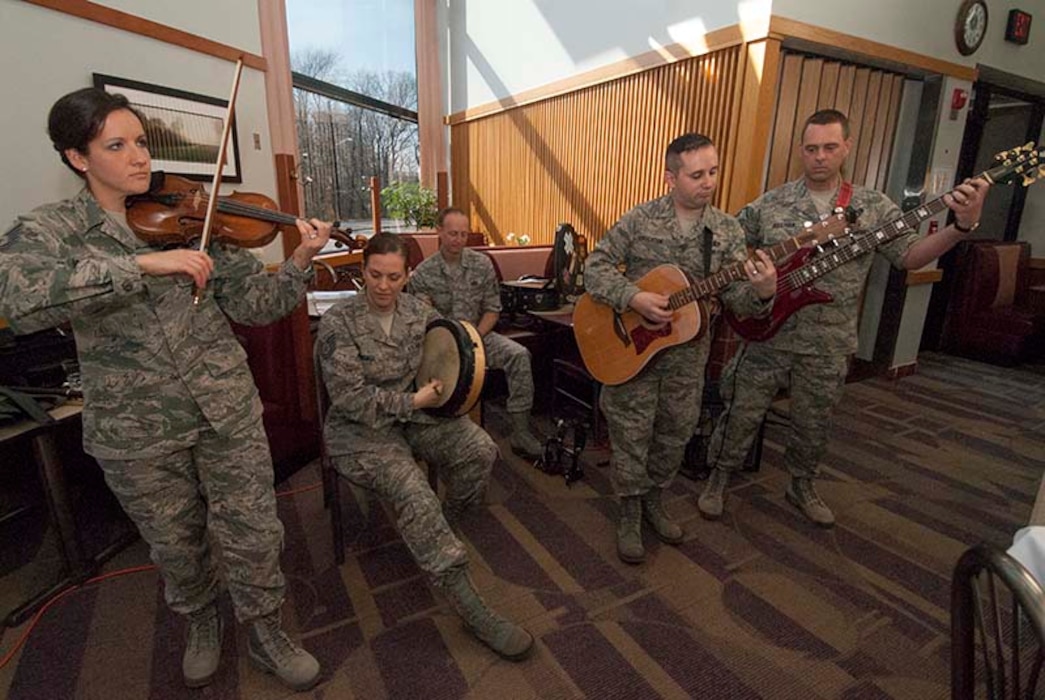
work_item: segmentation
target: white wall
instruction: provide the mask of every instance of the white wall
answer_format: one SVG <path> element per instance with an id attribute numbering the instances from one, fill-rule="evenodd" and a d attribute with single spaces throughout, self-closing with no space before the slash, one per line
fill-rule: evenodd
<path id="1" fill-rule="evenodd" d="M 440 1 L 441 26 L 446 27 L 449 41 L 444 44 L 444 72 L 447 82 L 449 112 L 456 112 L 504 98 L 669 45 L 680 44 L 701 50 L 706 32 L 743 23 L 747 31 L 764 36 L 771 0 L 728 0 L 720 2 L 681 0 L 603 0 L 595 3 L 576 0 L 453 0 L 445 10 Z"/>
<path id="2" fill-rule="evenodd" d="M 978 51 L 966 58 L 957 51 L 954 39 L 954 27 L 960 0 L 878 0 L 872 3 L 861 0 L 836 0 L 830 3 L 822 3 L 815 0 L 772 0 L 772 14 L 801 21 L 950 62 L 971 66 L 982 64 L 1007 72 L 1041 81 L 1045 80 L 1045 33 L 1038 24 L 1045 18 L 1045 0 L 988 0 L 989 19 L 986 37 Z M 1022 9 L 1034 15 L 1030 42 L 1023 47 L 1004 41 L 1004 35 L 1009 9 Z"/>
<path id="3" fill-rule="evenodd" d="M 17 0 L 0 0 L 0 66 L 0 94 L 6 95 L 4 108 L 0 112 L 0 146 L 7 172 L 0 194 L 0 225 L 5 227 L 18 215 L 44 203 L 71 196 L 79 190 L 82 183 L 60 161 L 46 134 L 46 118 L 51 105 L 61 95 L 92 84 L 92 72 L 97 72 L 226 99 L 231 86 L 233 63 Z M 201 31 L 210 39 L 256 53 L 260 52 L 260 33 L 257 17 L 257 0 L 195 0 L 174 4 L 156 0 L 109 0 L 108 5 L 188 32 Z M 243 183 L 234 188 L 275 195 L 275 170 L 270 146 L 263 73 L 245 68 L 237 103 L 237 118 Z M 276 243 L 259 252 L 265 260 L 280 259 L 283 254 Z M 254 150 L 252 133 L 261 134 L 261 150 Z"/>

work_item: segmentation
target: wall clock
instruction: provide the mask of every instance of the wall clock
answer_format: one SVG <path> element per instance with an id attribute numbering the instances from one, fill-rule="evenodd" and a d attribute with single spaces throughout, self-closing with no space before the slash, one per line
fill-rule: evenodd
<path id="1" fill-rule="evenodd" d="M 955 37 L 957 48 L 962 55 L 968 56 L 975 52 L 981 44 L 985 36 L 988 22 L 988 10 L 985 0 L 964 0 L 959 8 L 955 25 Z"/>

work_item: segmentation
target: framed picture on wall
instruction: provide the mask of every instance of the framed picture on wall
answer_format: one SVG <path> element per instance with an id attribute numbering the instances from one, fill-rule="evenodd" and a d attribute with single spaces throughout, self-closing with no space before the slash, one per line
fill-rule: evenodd
<path id="1" fill-rule="evenodd" d="M 226 100 L 175 89 L 102 74 L 93 73 L 94 86 L 109 92 L 122 94 L 145 119 L 145 127 L 152 159 L 152 169 L 207 182 L 213 178 L 223 130 L 223 122 L 228 104 Z M 222 182 L 242 183 L 238 141 L 233 117 L 226 162 L 222 172 Z"/>

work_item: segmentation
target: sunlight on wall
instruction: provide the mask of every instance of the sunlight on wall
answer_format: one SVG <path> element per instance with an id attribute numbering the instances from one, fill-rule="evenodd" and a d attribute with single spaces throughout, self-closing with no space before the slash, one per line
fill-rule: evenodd
<path id="1" fill-rule="evenodd" d="M 741 33 L 745 41 L 752 41 L 764 38 L 768 35 L 772 0 L 743 0 L 738 3 L 737 9 Z"/>
<path id="2" fill-rule="evenodd" d="M 704 54 L 708 49 L 706 38 L 707 30 L 703 19 L 696 17 L 668 26 L 667 31 L 668 36 L 676 43 L 690 50 L 691 54 Z"/>

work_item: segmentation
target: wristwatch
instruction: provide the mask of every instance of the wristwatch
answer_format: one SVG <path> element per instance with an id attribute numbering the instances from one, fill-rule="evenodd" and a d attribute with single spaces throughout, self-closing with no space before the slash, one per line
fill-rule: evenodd
<path id="1" fill-rule="evenodd" d="M 979 228 L 980 222 L 974 223 L 967 228 L 962 226 L 955 220 L 952 225 L 954 229 L 963 234 L 968 234 L 974 231 Z"/>

